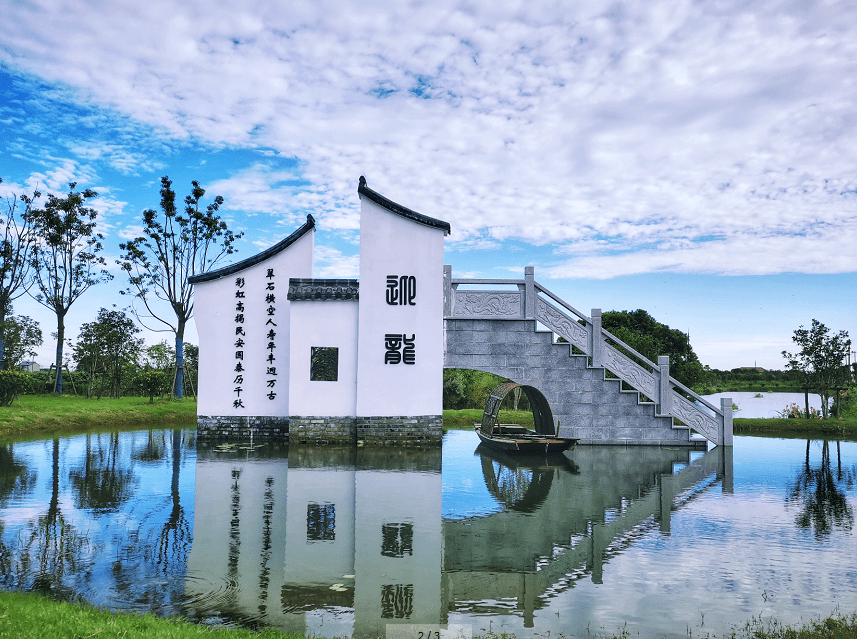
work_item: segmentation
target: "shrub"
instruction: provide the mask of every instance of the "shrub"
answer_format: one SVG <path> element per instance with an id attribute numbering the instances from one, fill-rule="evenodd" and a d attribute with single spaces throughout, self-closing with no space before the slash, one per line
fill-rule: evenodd
<path id="1" fill-rule="evenodd" d="M 134 384 L 142 395 L 150 397 L 150 403 L 154 403 L 154 395 L 161 395 L 167 391 L 171 383 L 172 379 L 165 372 L 156 370 L 150 370 L 141 372 L 134 377 Z"/>
<path id="2" fill-rule="evenodd" d="M 28 375 L 20 371 L 6 370 L 0 370 L 0 406 L 8 407 L 20 393 L 25 391 L 29 385 L 29 379 Z"/>

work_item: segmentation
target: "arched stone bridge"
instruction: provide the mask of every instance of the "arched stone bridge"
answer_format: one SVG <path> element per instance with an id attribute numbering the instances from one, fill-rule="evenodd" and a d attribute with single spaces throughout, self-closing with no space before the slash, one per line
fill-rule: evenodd
<path id="1" fill-rule="evenodd" d="M 581 444 L 675 445 L 693 446 L 705 444 L 705 439 L 717 445 L 732 446 L 732 400 L 724 398 L 717 408 L 669 375 L 669 357 L 660 357 L 653 363 L 601 327 L 601 311 L 595 308 L 588 317 L 536 282 L 533 267 L 526 267 L 524 279 L 453 279 L 451 265 L 444 266 L 444 367 L 485 371 L 538 389 L 548 401 L 561 436 L 578 438 Z M 555 335 L 567 342 L 556 342 Z"/>

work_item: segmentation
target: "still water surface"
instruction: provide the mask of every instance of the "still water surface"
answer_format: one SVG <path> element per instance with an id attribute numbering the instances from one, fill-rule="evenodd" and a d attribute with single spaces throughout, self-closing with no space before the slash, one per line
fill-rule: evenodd
<path id="1" fill-rule="evenodd" d="M 388 623 L 472 623 L 474 633 L 509 632 L 524 637 L 613 633 L 627 627 L 634 635 L 684 637 L 689 633 L 721 633 L 759 614 L 793 622 L 834 611 L 857 612 L 857 541 L 853 532 L 857 493 L 857 443 L 736 437 L 734 449 L 713 449 L 707 453 L 665 448 L 581 447 L 561 458 L 521 461 L 483 452 L 473 432 L 450 431 L 440 449 L 426 451 L 263 446 L 253 450 L 197 446 L 193 428 L 95 434 L 0 446 L 0 585 L 8 589 L 32 589 L 113 608 L 183 615 L 203 623 L 268 626 L 320 636 L 383 636 Z"/>

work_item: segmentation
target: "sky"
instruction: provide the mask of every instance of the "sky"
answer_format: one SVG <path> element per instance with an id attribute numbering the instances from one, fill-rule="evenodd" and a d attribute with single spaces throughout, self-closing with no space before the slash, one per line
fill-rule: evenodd
<path id="1" fill-rule="evenodd" d="M 455 277 L 522 278 L 525 265 L 533 265 L 537 281 L 583 312 L 644 309 L 661 322 L 687 332 L 702 363 L 721 370 L 753 365 L 782 370 L 794 330 L 815 320 L 857 338 L 857 125 L 857 3 L 795 0 L 447 2 L 293 1 L 286 3 L 167 1 L 6 0 L 0 53 L 0 198 L 35 191 L 63 195 L 71 181 L 100 193 L 93 201 L 114 281 L 91 289 L 71 308 L 66 324 L 71 337 L 103 307 L 127 308 L 123 276 L 116 266 L 120 243 L 140 234 L 143 210 L 158 207 L 160 177 L 168 174 L 180 199 L 197 179 L 207 191 L 203 203 L 223 195 L 221 214 L 233 230 L 245 232 L 233 260 L 245 259 L 290 234 L 312 213 L 317 222 L 315 277 L 357 277 L 359 238 L 358 177 L 365 175 L 370 188 L 411 209 L 451 223 L 444 256 Z M 46 339 L 37 361 L 46 366 L 52 361 L 54 316 L 29 298 L 19 299 L 14 311 L 40 320 Z M 169 333 L 144 333 L 150 344 L 170 337 Z M 195 327 L 185 337 L 196 343 Z"/>

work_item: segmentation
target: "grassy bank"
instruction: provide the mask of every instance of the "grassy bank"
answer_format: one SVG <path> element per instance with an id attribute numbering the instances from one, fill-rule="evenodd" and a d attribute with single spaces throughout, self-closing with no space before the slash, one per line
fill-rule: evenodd
<path id="1" fill-rule="evenodd" d="M 443 415 L 444 429 L 473 429 L 474 423 L 482 421 L 483 409 L 462 409 L 460 410 L 444 410 Z M 513 423 L 531 427 L 533 426 L 533 414 L 529 411 L 511 411 L 501 410 L 499 414 L 500 423 Z"/>
<path id="2" fill-rule="evenodd" d="M 0 592 L 0 636 L 21 639 L 40 639 L 56 637 L 115 637 L 149 639 L 167 638 L 172 639 L 210 638 L 235 639 L 302 639 L 302 635 L 291 635 L 268 629 L 259 632 L 239 629 L 210 628 L 175 619 L 161 619 L 154 616 L 131 613 L 113 613 L 85 605 L 54 602 L 33 594 Z M 801 626 L 782 625 L 777 622 L 754 619 L 719 637 L 728 639 L 857 639 L 857 615 L 835 616 L 813 620 Z M 481 639 L 514 639 L 514 635 L 489 633 Z M 612 637 L 626 639 L 637 634 L 627 627 Z M 706 633 L 702 636 L 713 639 L 719 635 Z M 610 637 L 600 634 L 596 637 Z"/>
<path id="3" fill-rule="evenodd" d="M 836 438 L 857 439 L 857 419 L 809 419 L 759 418 L 755 419 L 745 418 L 733 418 L 734 434 L 742 434 L 751 435 L 755 434 L 768 435 L 801 436 L 825 438 Z"/>
<path id="4" fill-rule="evenodd" d="M 11 407 L 0 407 L 0 439 L 36 436 L 110 428 L 120 428 L 158 424 L 179 424 L 196 423 L 196 401 L 192 399 L 176 401 L 156 400 L 154 404 L 148 404 L 148 398 L 136 397 L 127 397 L 119 399 L 88 399 L 67 395 L 24 395 L 15 400 Z"/>

